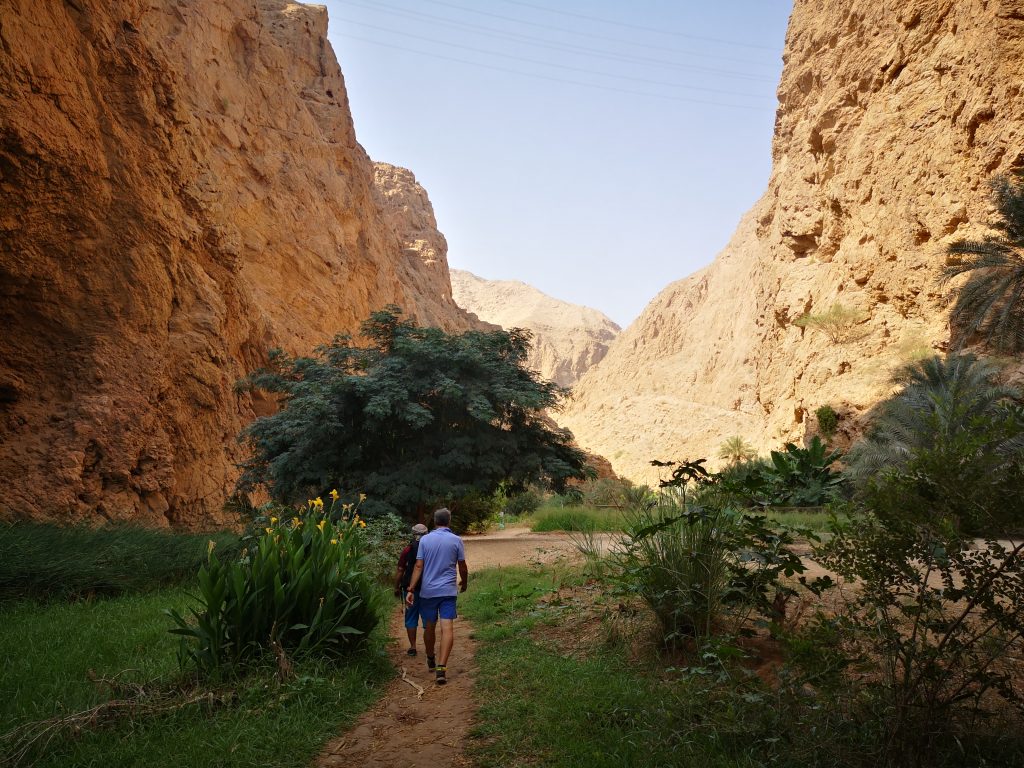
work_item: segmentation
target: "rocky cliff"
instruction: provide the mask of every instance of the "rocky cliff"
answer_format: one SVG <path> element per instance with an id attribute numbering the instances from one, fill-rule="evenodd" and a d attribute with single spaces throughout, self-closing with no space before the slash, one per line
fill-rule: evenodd
<path id="1" fill-rule="evenodd" d="M 889 391 L 890 370 L 901 363 L 946 348 L 949 299 L 935 282 L 947 242 L 981 233 L 991 217 L 987 182 L 993 175 L 1024 166 L 1024 8 L 1023 0 L 796 0 L 787 35 L 773 148 L 773 169 L 765 195 L 744 218 L 730 243 L 709 267 L 666 288 L 618 339 L 603 362 L 587 373 L 576 389 L 576 400 L 562 418 L 583 446 L 607 455 L 618 472 L 636 479 L 654 479 L 648 460 L 714 455 L 723 439 L 740 434 L 762 451 L 815 430 L 813 410 L 829 403 L 840 413 L 840 431 L 855 434 L 866 409 Z M 837 304 L 850 318 L 833 338 L 814 328 L 793 324 L 801 315 L 825 313 Z"/>
<path id="2" fill-rule="evenodd" d="M 453 269 L 451 273 L 452 292 L 456 303 L 481 319 L 507 329 L 524 328 L 533 332 L 533 346 L 528 364 L 546 378 L 564 387 L 572 387 L 586 371 L 604 357 L 612 341 L 621 329 L 603 313 L 591 308 L 572 304 L 555 299 L 522 282 L 487 280 L 466 271 Z"/>
<path id="3" fill-rule="evenodd" d="M 405 231 L 374 184 L 374 166 L 356 140 L 342 75 L 326 35 L 326 9 L 276 0 L 4 0 L 0 29 L 0 337 L 0 515 L 69 520 L 126 519 L 194 527 L 220 523 L 225 495 L 234 482 L 238 429 L 264 406 L 233 390 L 237 379 L 260 364 L 271 346 L 304 353 L 340 331 L 353 331 L 372 310 L 394 302 L 421 320 L 455 330 L 475 322 L 452 304 L 442 251 L 427 259 L 410 258 Z"/>

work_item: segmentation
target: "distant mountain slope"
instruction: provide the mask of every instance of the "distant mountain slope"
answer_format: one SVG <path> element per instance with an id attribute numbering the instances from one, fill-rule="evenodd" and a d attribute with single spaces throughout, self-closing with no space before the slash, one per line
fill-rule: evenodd
<path id="1" fill-rule="evenodd" d="M 452 293 L 457 305 L 486 321 L 508 329 L 516 327 L 528 329 L 534 333 L 534 346 L 529 363 L 545 377 L 565 387 L 572 387 L 586 371 L 604 357 L 611 342 L 622 329 L 602 313 L 591 308 L 559 301 L 522 282 L 486 280 L 464 270 L 450 269 Z"/>

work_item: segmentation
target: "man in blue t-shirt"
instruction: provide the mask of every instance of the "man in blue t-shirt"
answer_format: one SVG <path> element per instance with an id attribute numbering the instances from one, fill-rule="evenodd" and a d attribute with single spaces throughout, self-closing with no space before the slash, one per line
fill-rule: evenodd
<path id="1" fill-rule="evenodd" d="M 420 612 L 424 625 L 424 642 L 426 650 L 428 669 L 435 671 L 437 685 L 445 685 L 447 662 L 454 643 L 454 620 L 457 616 L 456 607 L 458 593 L 466 590 L 468 582 L 468 572 L 462 540 L 449 529 L 451 514 L 447 508 L 440 508 L 434 512 L 435 529 L 420 539 L 417 555 L 417 560 L 406 596 L 406 603 L 411 605 L 418 586 Z M 434 657 L 435 631 L 438 619 L 441 625 L 441 638 L 439 660 Z M 461 580 L 456 585 L 456 567 Z"/>

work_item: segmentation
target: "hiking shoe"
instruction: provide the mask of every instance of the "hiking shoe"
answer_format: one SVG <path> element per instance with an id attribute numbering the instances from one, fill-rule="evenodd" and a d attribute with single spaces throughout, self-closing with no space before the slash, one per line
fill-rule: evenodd
<path id="1" fill-rule="evenodd" d="M 435 669 L 436 679 L 436 685 L 445 685 L 447 681 L 446 678 L 446 666 L 442 665 L 437 665 Z"/>
<path id="2" fill-rule="evenodd" d="M 417 650 L 414 648 L 409 648 L 406 653 L 407 656 L 411 657 L 415 657 L 417 654 Z"/>
<path id="3" fill-rule="evenodd" d="M 436 662 L 434 656 L 427 656 L 427 666 L 429 671 L 434 671 L 436 667 Z"/>

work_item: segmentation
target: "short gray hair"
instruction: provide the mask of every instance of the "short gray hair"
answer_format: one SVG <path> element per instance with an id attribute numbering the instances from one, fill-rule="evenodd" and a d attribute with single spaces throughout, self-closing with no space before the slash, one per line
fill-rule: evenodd
<path id="1" fill-rule="evenodd" d="M 434 513 L 434 520 L 435 526 L 449 526 L 451 519 L 451 513 L 449 509 L 443 507 L 438 509 Z"/>

